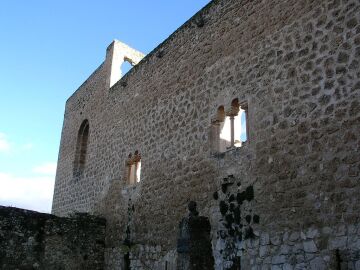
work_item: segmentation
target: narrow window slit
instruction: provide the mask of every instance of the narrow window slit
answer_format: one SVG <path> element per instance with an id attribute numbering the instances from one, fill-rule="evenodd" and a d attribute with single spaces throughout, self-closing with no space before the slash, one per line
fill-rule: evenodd
<path id="1" fill-rule="evenodd" d="M 73 176 L 76 178 L 80 178 L 82 175 L 85 168 L 86 158 L 87 149 L 88 145 L 89 131 L 89 124 L 88 120 L 84 120 L 81 125 L 79 129 L 76 146 L 74 163 L 73 170 Z"/>
<path id="2" fill-rule="evenodd" d="M 141 156 L 139 152 L 140 151 L 135 151 L 134 155 L 133 155 L 130 153 L 126 162 L 127 172 L 127 182 L 129 185 L 133 185 L 139 182 L 140 182 L 141 176 Z"/>

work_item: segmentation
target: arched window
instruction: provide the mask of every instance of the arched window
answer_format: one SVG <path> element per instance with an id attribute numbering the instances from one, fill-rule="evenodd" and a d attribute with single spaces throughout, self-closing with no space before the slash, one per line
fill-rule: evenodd
<path id="1" fill-rule="evenodd" d="M 80 177 L 83 173 L 85 167 L 86 159 L 87 148 L 89 135 L 89 124 L 88 120 L 84 120 L 81 125 L 78 134 L 76 147 L 74 163 L 74 172 L 73 170 L 74 177 Z"/>
<path id="2" fill-rule="evenodd" d="M 238 99 L 236 97 L 231 103 L 230 109 L 225 112 L 224 106 L 220 106 L 217 111 L 216 116 L 212 121 L 211 139 L 212 145 L 211 145 L 213 153 L 219 152 L 221 153 L 226 151 L 228 149 L 235 147 L 242 147 L 243 142 L 247 141 L 248 135 L 247 107 L 247 103 L 240 104 Z"/>
<path id="3" fill-rule="evenodd" d="M 136 183 L 140 182 L 141 172 L 141 156 L 139 152 L 140 151 L 135 151 L 134 155 L 133 155 L 130 153 L 126 162 L 127 170 L 127 180 L 128 184 L 132 185 Z"/>

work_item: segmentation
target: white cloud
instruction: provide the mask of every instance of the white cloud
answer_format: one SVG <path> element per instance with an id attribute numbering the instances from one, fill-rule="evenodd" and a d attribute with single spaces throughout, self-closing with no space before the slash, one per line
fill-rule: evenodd
<path id="1" fill-rule="evenodd" d="M 5 134 L 4 133 L 0 133 L 0 152 L 8 152 L 10 149 L 10 143 L 7 139 Z"/>
<path id="2" fill-rule="evenodd" d="M 10 174 L 0 172 L 0 205 L 11 206 L 33 210 L 43 212 L 51 212 L 51 207 L 55 177 L 53 176 L 20 177 Z"/>
<path id="3" fill-rule="evenodd" d="M 55 175 L 56 171 L 57 164 L 54 162 L 48 162 L 41 165 L 34 168 L 33 167 L 33 172 L 38 174 L 49 175 Z"/>

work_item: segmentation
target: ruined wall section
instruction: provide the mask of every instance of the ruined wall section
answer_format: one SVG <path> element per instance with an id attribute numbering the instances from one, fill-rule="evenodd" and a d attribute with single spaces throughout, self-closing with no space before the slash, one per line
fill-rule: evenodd
<path id="1" fill-rule="evenodd" d="M 349 76 L 345 84 L 348 90 L 355 86 L 358 67 L 355 61 L 358 11 L 354 2 L 312 1 L 277 2 L 271 3 L 222 1 L 211 10 L 212 18 L 203 15 L 204 25 L 199 27 L 195 19 L 184 27 L 146 59 L 143 63 L 110 90 L 108 119 L 114 119 L 107 127 L 106 139 L 110 142 L 106 151 L 111 153 L 109 167 L 102 169 L 125 184 L 126 167 L 123 162 L 128 154 L 138 149 L 142 156 L 142 180 L 136 189 L 139 194 L 139 200 L 131 202 L 135 209 L 131 223 L 133 240 L 138 244 L 146 247 L 142 254 L 151 253 L 149 261 L 160 255 L 164 255 L 174 246 L 178 221 L 184 213 L 187 200 L 196 200 L 206 215 L 212 215 L 211 200 L 214 191 L 221 186 L 222 177 L 232 174 L 244 180 L 244 189 L 252 184 L 255 194 L 261 194 L 259 210 L 260 220 L 271 221 L 272 227 L 282 230 L 288 215 L 288 201 L 267 196 L 270 189 L 277 196 L 285 196 L 288 184 L 294 188 L 289 188 L 291 199 L 296 198 L 303 209 L 295 213 L 287 225 L 294 228 L 307 212 L 314 213 L 312 201 L 300 204 L 309 195 L 307 189 L 301 189 L 306 178 L 309 191 L 316 187 L 316 179 L 323 177 L 320 172 L 316 178 L 309 169 L 304 170 L 304 160 L 319 168 L 323 166 L 322 158 L 335 154 L 318 147 L 313 152 L 321 153 L 318 160 L 311 159 L 310 148 L 305 151 L 303 140 L 307 143 L 313 140 L 307 132 L 327 134 L 327 128 L 320 128 L 320 122 L 334 123 L 336 103 L 351 107 L 349 101 L 358 99 L 356 91 L 336 97 L 335 92 L 337 87 L 344 87 L 342 77 Z M 239 150 L 232 162 L 226 160 L 232 154 L 225 154 L 226 159 L 211 158 L 209 143 L 209 133 L 210 121 L 219 105 L 229 105 L 234 97 L 249 103 L 250 142 Z M 121 209 L 125 231 L 129 201 L 118 199 L 117 209 Z M 336 65 L 343 50 L 350 54 L 345 62 Z M 331 56 L 332 68 L 325 69 L 327 56 Z M 314 112 L 314 128 L 306 119 Z M 357 199 L 358 190 L 352 188 L 351 192 Z M 327 80 L 340 83 L 329 86 Z M 156 256 L 150 250 L 160 250 Z M 331 101 L 323 103 L 322 99 L 330 99 Z M 339 217 L 334 219 L 334 224 L 339 222 Z M 353 123 L 355 130 L 359 126 Z M 281 219 L 275 218 L 281 213 Z M 300 148 L 292 149 L 293 145 Z M 310 213 L 309 220 L 314 216 Z M 339 160 L 345 159 L 340 155 Z"/>
<path id="2" fill-rule="evenodd" d="M 84 185 L 85 192 L 90 182 L 92 193 L 82 195 L 78 198 L 97 197 L 98 203 L 82 209 L 102 213 L 110 222 L 107 234 L 107 268 L 121 265 L 125 241 L 128 235 L 131 243 L 131 262 L 134 269 L 165 267 L 165 260 L 173 260 L 179 220 L 185 215 L 187 202 L 193 200 L 198 203 L 201 216 L 210 216 L 217 269 L 227 269 L 236 262 L 220 254 L 224 247 L 219 235 L 235 215 L 230 212 L 231 195 L 236 196 L 236 203 L 242 206 L 241 233 L 250 237 L 237 241 L 244 269 L 261 266 L 279 269 L 289 267 L 312 267 L 310 262 L 315 258 L 314 267 L 329 265 L 333 258 L 329 251 L 337 248 L 346 251 L 350 244 L 346 242 L 357 234 L 358 215 L 353 208 L 359 201 L 358 174 L 359 120 L 359 4 L 356 0 L 342 1 L 327 0 L 319 1 L 246 1 L 224 0 L 213 2 L 183 26 L 110 89 L 106 101 L 106 110 L 96 112 L 96 131 L 97 149 L 90 152 L 93 173 Z M 233 98 L 248 102 L 249 111 L 249 142 L 242 147 L 217 156 L 210 154 L 209 130 L 212 118 L 220 104 L 229 107 Z M 142 172 L 141 183 L 128 188 L 125 162 L 129 154 L 137 150 L 141 153 Z M 290 242 L 266 241 L 260 242 L 259 237 L 285 234 L 296 233 Z M 78 200 L 65 206 L 63 214 L 81 205 Z M 290 244 L 299 248 L 289 248 L 287 257 L 280 249 L 281 243 Z M 328 236 L 333 233 L 344 238 L 334 240 L 337 244 L 331 247 Z M 343 222 L 350 229 L 335 233 Z M 234 179 L 233 184 L 228 186 L 223 178 Z M 301 231 L 305 232 L 305 240 L 295 236 Z M 220 200 L 228 204 L 221 213 Z M 222 191 L 224 183 L 228 189 Z"/>
<path id="3" fill-rule="evenodd" d="M 307 15 L 269 36 L 251 48 L 244 51 L 238 62 L 228 59 L 212 71 L 222 79 L 227 74 L 233 76 L 242 90 L 249 93 L 250 139 L 248 146 L 226 154 L 219 162 L 223 175 L 218 181 L 218 190 L 214 193 L 213 224 L 219 228 L 214 231 L 214 244 L 217 269 L 229 269 L 238 262 L 245 269 L 356 269 L 360 266 L 359 215 L 356 209 L 360 199 L 359 180 L 359 161 L 358 154 L 360 142 L 358 137 L 360 108 L 359 96 L 360 6 L 357 1 L 326 1 Z M 231 87 L 231 83 L 223 82 L 223 88 Z M 227 66 L 231 69 L 222 70 L 222 66 Z"/>
<path id="4" fill-rule="evenodd" d="M 252 185 L 257 200 L 250 210 L 259 216 L 258 231 L 274 233 L 287 231 L 296 232 L 309 229 L 322 231 L 326 221 L 333 232 L 337 231 L 341 222 L 357 227 L 359 215 L 352 207 L 359 202 L 358 175 L 358 160 L 355 155 L 360 141 L 353 136 L 359 131 L 358 82 L 359 64 L 357 59 L 359 8 L 355 1 L 278 2 L 265 5 L 253 1 L 241 7 L 230 1 L 225 1 L 216 6 L 222 19 L 218 25 L 204 15 L 205 26 L 200 28 L 195 24 L 183 30 L 190 39 L 173 38 L 181 47 L 171 41 L 160 48 L 161 53 L 152 55 L 146 64 L 153 66 L 150 73 L 144 63 L 126 79 L 126 86 L 117 85 L 113 88 L 111 98 L 118 125 L 114 130 L 122 130 L 114 136 L 121 139 L 116 152 L 124 155 L 113 155 L 113 160 L 124 159 L 126 154 L 137 149 L 142 153 L 143 179 L 139 201 L 133 202 L 135 209 L 133 221 L 134 241 L 145 247 L 140 254 L 149 254 L 149 261 L 154 260 L 153 250 L 160 250 L 155 257 L 165 255 L 174 242 L 177 230 L 176 223 L 184 212 L 187 200 L 196 200 L 208 216 L 219 210 L 218 200 L 214 208 L 208 203 L 217 187 L 220 193 L 223 178 L 232 175 L 241 180 L 240 193 Z M 223 159 L 210 157 L 208 131 L 210 120 L 220 104 L 229 104 L 236 97 L 249 103 L 250 136 L 248 144 L 234 152 L 225 154 Z M 272 249 L 273 260 L 268 256 L 262 263 L 269 265 L 283 265 L 287 264 L 310 267 L 310 260 L 312 265 L 328 267 L 334 256 L 334 240 L 325 235 L 316 244 L 319 248 L 305 259 L 310 238 L 296 245 L 302 245 L 298 252 L 294 249 L 295 259 L 280 257 L 279 245 Z M 242 11 L 252 14 L 243 21 Z M 112 173 L 124 172 L 125 166 L 116 169 Z M 329 251 L 319 257 L 320 249 Z M 341 249 L 345 250 L 349 244 L 340 244 Z M 281 16 L 272 16 L 272 9 Z M 220 17 L 213 9 L 213 18 Z M 264 18 L 263 24 L 259 24 L 259 18 Z M 212 222 L 215 228 L 219 219 Z M 142 77 L 138 82 L 135 75 Z M 334 179 L 334 172 L 340 178 Z"/>
<path id="5" fill-rule="evenodd" d="M 104 264 L 105 226 L 105 220 L 85 214 L 76 215 L 71 218 L 62 218 L 47 214 L 26 210 L 9 207 L 4 207 L 0 206 L 0 269 L 62 269 L 66 270 L 83 269 L 103 269 Z"/>
<path id="6" fill-rule="evenodd" d="M 108 121 L 105 117 L 104 111 L 108 110 L 107 96 L 109 92 L 109 88 L 121 78 L 121 66 L 124 61 L 128 61 L 134 66 L 141 60 L 144 55 L 128 46 L 116 40 L 115 40 L 107 47 L 105 60 L 96 70 L 75 92 L 67 101 L 65 110 L 59 155 L 52 211 L 57 215 L 66 215 L 75 212 L 87 212 L 94 213 L 97 203 L 102 200 L 103 192 L 108 190 L 111 179 L 108 178 L 106 173 L 99 172 L 97 168 L 108 166 L 108 153 L 103 150 L 106 148 L 107 143 L 102 134 L 103 126 Z M 82 157 L 85 159 L 81 173 L 76 172 L 76 155 L 83 150 L 79 149 L 79 134 L 81 126 L 86 121 L 89 127 L 88 138 L 86 144 L 86 152 Z"/>
<path id="7" fill-rule="evenodd" d="M 79 88 L 67 101 L 65 111 L 59 154 L 53 201 L 52 212 L 57 215 L 65 215 L 74 212 L 91 212 L 93 207 L 95 198 L 94 194 L 98 184 L 95 179 L 96 172 L 95 171 L 96 165 L 94 161 L 94 157 L 99 150 L 101 137 L 98 133 L 99 127 L 103 121 L 101 114 L 104 107 L 104 99 L 107 93 L 106 88 L 106 82 L 108 74 L 108 65 L 105 61 Z M 76 146 L 77 142 L 79 129 L 84 120 L 89 120 L 89 138 L 86 159 L 85 171 L 80 179 L 75 179 L 74 174 L 74 166 Z"/>

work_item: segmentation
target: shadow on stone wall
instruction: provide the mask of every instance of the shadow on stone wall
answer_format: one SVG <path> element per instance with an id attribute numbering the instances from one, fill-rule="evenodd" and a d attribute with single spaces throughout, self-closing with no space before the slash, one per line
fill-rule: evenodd
<path id="1" fill-rule="evenodd" d="M 209 270 L 214 269 L 214 259 L 212 254 L 212 250 L 210 236 L 211 227 L 208 218 L 203 216 L 200 216 L 196 208 L 196 202 L 190 201 L 188 206 L 189 212 L 188 216 L 182 219 L 179 225 L 179 234 L 177 246 L 178 257 L 177 266 L 177 270 L 202 270 L 206 269 Z"/>

